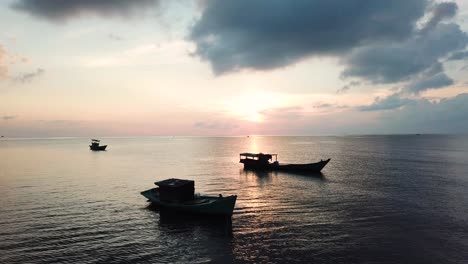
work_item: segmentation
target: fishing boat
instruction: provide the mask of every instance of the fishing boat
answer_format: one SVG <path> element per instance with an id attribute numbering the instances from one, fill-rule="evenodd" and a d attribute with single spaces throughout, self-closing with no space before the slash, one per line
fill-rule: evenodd
<path id="1" fill-rule="evenodd" d="M 269 170 L 291 172 L 300 172 L 307 173 L 305 172 L 315 173 L 319 173 L 326 165 L 331 159 L 321 160 L 315 163 L 299 164 L 282 164 L 277 161 L 277 154 L 251 153 L 240 153 L 240 163 L 244 163 L 244 169 L 251 170 Z M 276 159 L 273 162 L 273 156 Z"/>
<path id="2" fill-rule="evenodd" d="M 94 139 L 91 140 L 91 145 L 89 145 L 90 149 L 94 151 L 104 151 L 106 149 L 107 145 L 100 145 L 100 140 Z"/>
<path id="3" fill-rule="evenodd" d="M 233 195 L 224 197 L 220 194 L 219 196 L 208 196 L 196 194 L 194 192 L 194 181 L 172 178 L 161 181 L 155 182 L 158 187 L 141 192 L 142 195 L 147 198 L 149 202 L 163 209 L 167 209 L 180 212 L 193 213 L 198 214 L 217 215 L 232 216 L 237 196 Z"/>

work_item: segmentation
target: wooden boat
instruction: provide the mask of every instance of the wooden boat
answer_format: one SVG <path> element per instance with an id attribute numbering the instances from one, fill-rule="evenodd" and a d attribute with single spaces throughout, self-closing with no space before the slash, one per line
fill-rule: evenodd
<path id="1" fill-rule="evenodd" d="M 222 195 L 214 196 L 194 195 L 194 181 L 178 179 L 173 179 L 156 182 L 155 183 L 158 187 L 141 192 L 141 194 L 149 200 L 152 204 L 165 209 L 182 212 L 199 214 L 232 216 L 237 196 L 233 195 L 224 197 Z"/>
<path id="2" fill-rule="evenodd" d="M 100 145 L 100 140 L 94 139 L 91 140 L 91 145 L 89 145 L 90 149 L 94 151 L 104 151 L 106 149 L 107 145 Z"/>
<path id="3" fill-rule="evenodd" d="M 299 164 L 280 164 L 277 160 L 277 154 L 250 153 L 240 153 L 240 163 L 244 163 L 244 169 L 253 170 L 269 170 L 291 172 L 304 172 L 317 173 L 321 171 L 331 159 L 321 160 L 315 163 Z M 273 157 L 275 157 L 275 161 L 273 163 Z"/>

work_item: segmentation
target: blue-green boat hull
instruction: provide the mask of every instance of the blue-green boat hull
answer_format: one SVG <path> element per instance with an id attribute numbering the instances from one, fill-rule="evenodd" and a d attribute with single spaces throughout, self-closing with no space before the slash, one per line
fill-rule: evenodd
<path id="1" fill-rule="evenodd" d="M 232 216 L 237 196 L 235 195 L 223 197 L 209 196 L 198 196 L 193 200 L 182 202 L 166 201 L 162 201 L 159 196 L 157 188 L 153 188 L 140 193 L 155 205 L 165 209 L 169 209 L 175 211 L 199 214 L 218 215 L 225 215 Z"/>

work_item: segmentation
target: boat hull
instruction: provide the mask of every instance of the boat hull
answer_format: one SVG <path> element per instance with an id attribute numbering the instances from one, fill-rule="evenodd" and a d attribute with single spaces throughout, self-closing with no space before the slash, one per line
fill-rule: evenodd
<path id="1" fill-rule="evenodd" d="M 90 145 L 89 144 L 90 150 L 97 151 L 104 151 L 106 149 L 107 145 L 100 146 L 96 146 Z"/>
<path id="2" fill-rule="evenodd" d="M 236 195 L 224 197 L 206 196 L 201 196 L 197 197 L 193 200 L 188 201 L 184 202 L 180 202 L 162 201 L 159 196 L 158 188 L 153 188 L 140 193 L 149 200 L 154 205 L 158 206 L 162 208 L 171 210 L 175 211 L 191 213 L 197 214 L 218 215 L 225 215 L 230 216 L 232 215 L 237 197 Z"/>
<path id="3" fill-rule="evenodd" d="M 286 164 L 270 163 L 266 164 L 264 163 L 260 163 L 255 160 L 249 159 L 244 159 L 239 162 L 244 163 L 244 169 L 251 170 L 269 170 L 273 171 L 296 172 L 300 172 L 319 173 L 326 166 L 330 159 L 320 161 L 315 163 L 301 164 Z"/>

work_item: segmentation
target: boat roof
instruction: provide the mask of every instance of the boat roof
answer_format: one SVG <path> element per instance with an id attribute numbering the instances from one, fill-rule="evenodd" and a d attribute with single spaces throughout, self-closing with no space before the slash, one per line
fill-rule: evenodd
<path id="1" fill-rule="evenodd" d="M 241 156 L 250 157 L 257 157 L 269 155 L 274 156 L 278 155 L 277 154 L 273 154 L 261 153 L 240 153 Z"/>
<path id="2" fill-rule="evenodd" d="M 96 142 L 100 142 L 100 140 L 96 139 L 91 139 L 91 140 Z"/>
<path id="3" fill-rule="evenodd" d="M 164 180 L 156 182 L 154 184 L 160 187 L 176 187 L 174 188 L 180 187 L 186 185 L 190 185 L 194 186 L 194 181 L 192 180 L 187 180 L 181 179 L 172 178 Z"/>

